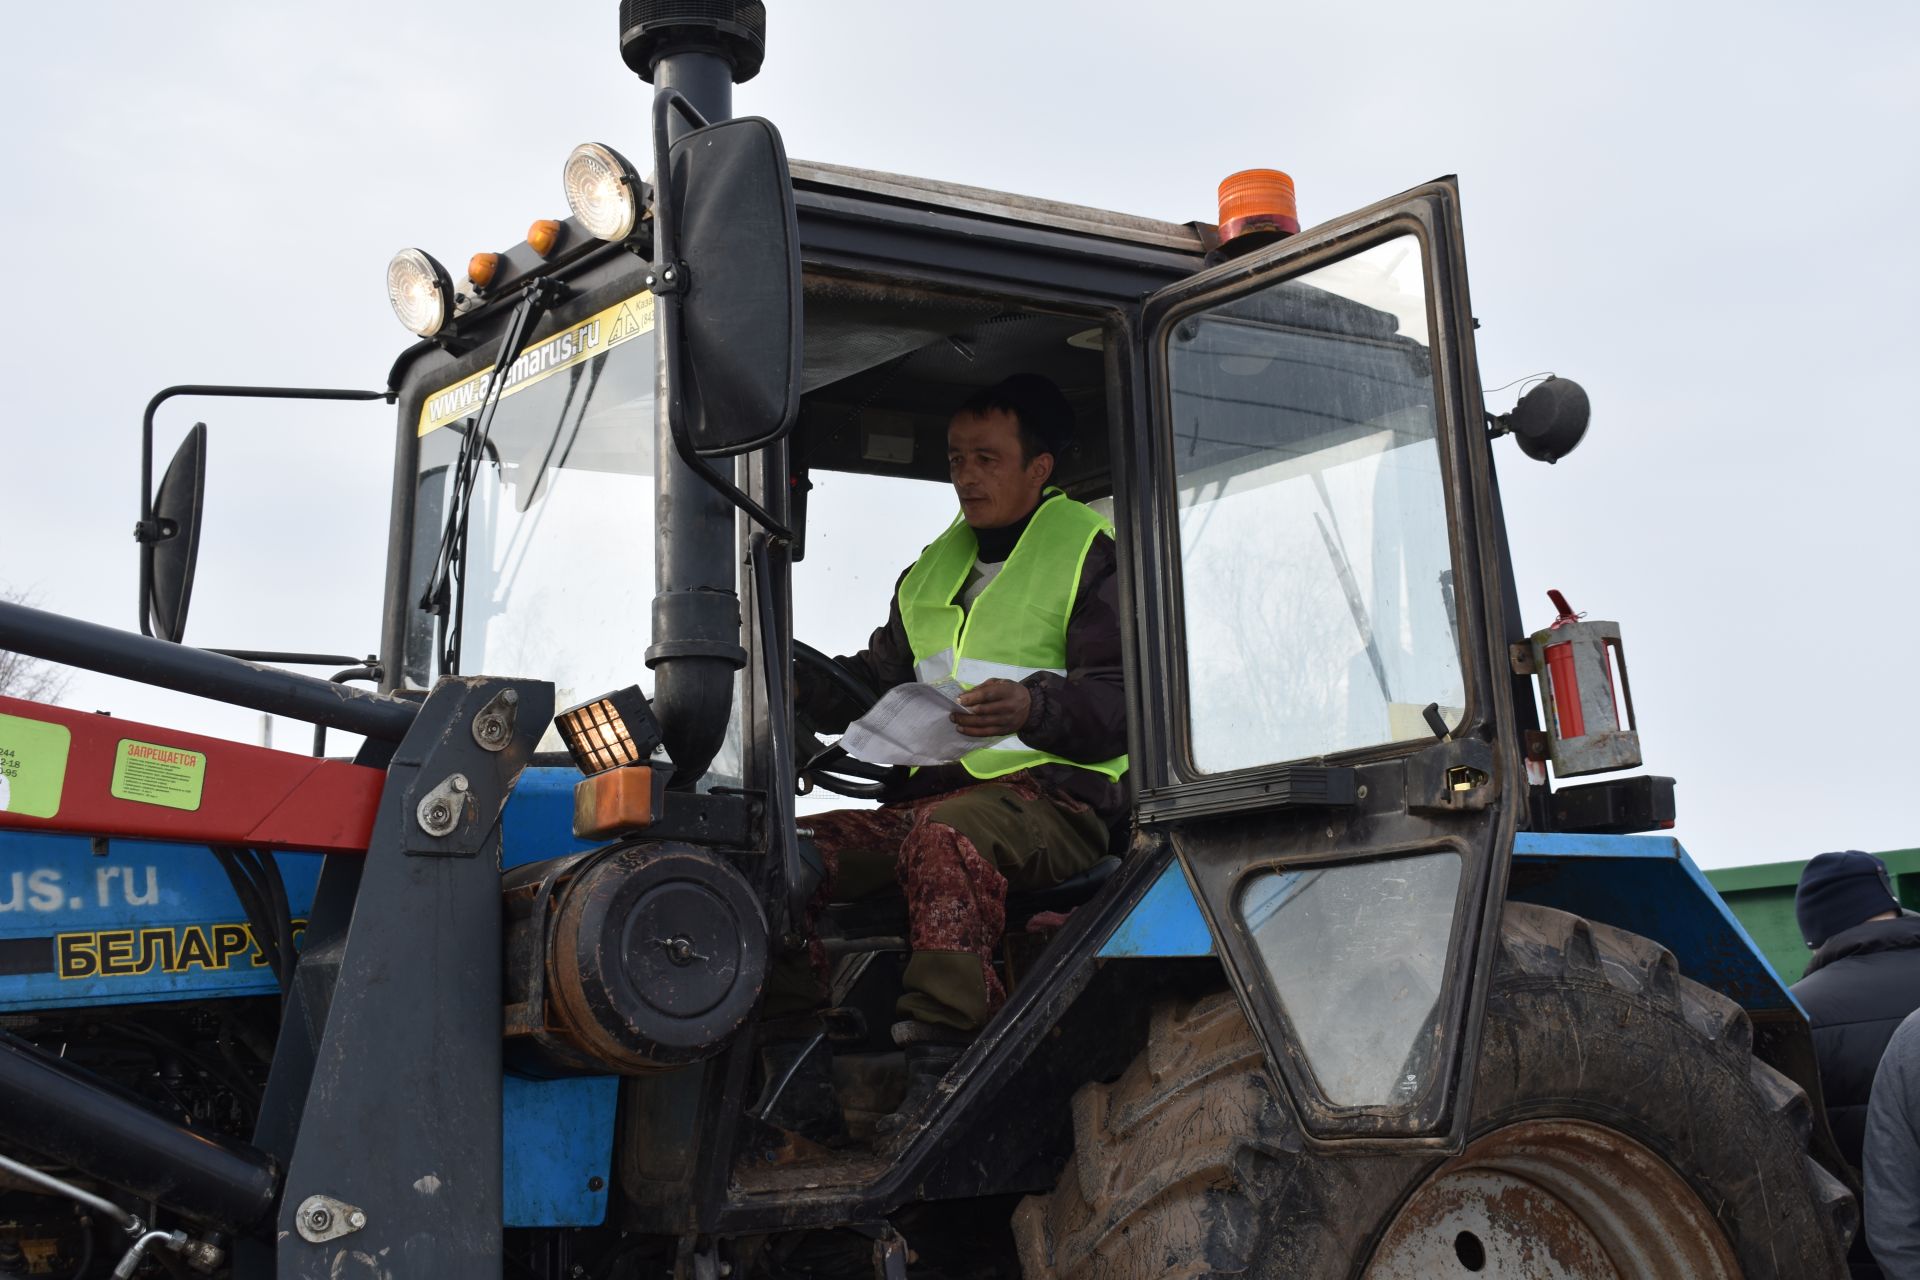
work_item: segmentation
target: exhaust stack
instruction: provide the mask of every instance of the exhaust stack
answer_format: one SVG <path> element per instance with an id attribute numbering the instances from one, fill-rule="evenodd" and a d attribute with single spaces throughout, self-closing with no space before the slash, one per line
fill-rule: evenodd
<path id="1" fill-rule="evenodd" d="M 731 707 L 734 673 L 743 666 L 734 507 L 683 462 L 670 438 L 664 413 L 656 413 L 656 594 L 652 614 L 652 641 L 645 658 L 655 674 L 653 705 L 667 753 L 675 765 L 673 786 L 688 787 L 704 774 L 723 741 Z M 750 79 L 761 69 L 765 45 L 765 5 L 754 0 L 622 0 L 620 7 L 621 52 L 625 63 L 658 91 L 672 89 L 682 94 L 713 124 L 731 118 L 731 85 Z M 656 404 L 665 404 L 664 372 L 671 357 L 664 332 L 656 330 Z M 671 116 L 670 137 L 679 137 L 689 127 L 677 114 Z"/>

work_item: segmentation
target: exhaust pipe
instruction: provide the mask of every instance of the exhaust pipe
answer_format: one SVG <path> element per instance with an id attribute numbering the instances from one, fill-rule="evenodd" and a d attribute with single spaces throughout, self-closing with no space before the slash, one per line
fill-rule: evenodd
<path id="1" fill-rule="evenodd" d="M 734 675 L 743 665 L 734 507 L 683 462 L 669 434 L 664 413 L 656 413 L 656 594 L 652 611 L 652 643 L 644 656 L 655 677 L 653 706 L 667 754 L 675 766 L 672 785 L 688 788 L 705 773 L 724 739 L 731 710 Z M 757 75 L 765 53 L 765 5 L 755 0 L 621 0 L 621 48 L 624 62 L 657 90 L 678 90 L 709 123 L 731 119 L 731 86 Z M 665 402 L 664 370 L 672 356 L 663 330 L 656 329 L 657 406 Z M 670 136 L 678 137 L 689 127 L 676 113 L 669 124 Z"/>

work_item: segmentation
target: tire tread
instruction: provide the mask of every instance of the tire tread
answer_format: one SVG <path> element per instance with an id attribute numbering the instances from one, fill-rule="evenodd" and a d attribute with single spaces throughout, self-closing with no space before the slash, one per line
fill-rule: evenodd
<path id="1" fill-rule="evenodd" d="M 1326 1210 L 1288 1204 L 1315 1160 L 1302 1152 L 1289 1109 L 1268 1079 L 1263 1055 L 1234 994 L 1222 991 L 1188 1003 L 1168 1002 L 1153 1010 L 1147 1047 L 1116 1081 L 1084 1085 L 1071 1101 L 1076 1150 L 1053 1193 L 1026 1197 L 1015 1212 L 1012 1228 L 1028 1280 L 1145 1280 L 1266 1273 L 1282 1263 L 1267 1237 L 1276 1219 L 1287 1218 L 1296 1237 L 1367 1239 L 1369 1224 L 1320 1225 Z M 1753 1025 L 1734 1001 L 1681 975 L 1671 951 L 1647 939 L 1553 909 L 1509 901 L 1495 960 L 1495 983 L 1516 992 L 1602 986 L 1653 1005 L 1665 1022 L 1683 1024 L 1695 1040 L 1737 1072 L 1742 1061 L 1756 1103 L 1798 1143 L 1814 1211 L 1843 1246 L 1858 1217 L 1849 1191 L 1805 1154 L 1813 1117 L 1806 1095 L 1785 1076 L 1752 1056 Z M 1344 1176 L 1365 1178 L 1349 1158 Z M 1324 1197 L 1322 1206 L 1342 1204 L 1338 1191 Z"/>

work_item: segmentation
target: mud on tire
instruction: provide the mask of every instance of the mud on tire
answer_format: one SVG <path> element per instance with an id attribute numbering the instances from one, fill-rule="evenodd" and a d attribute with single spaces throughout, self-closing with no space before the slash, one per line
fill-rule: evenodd
<path id="1" fill-rule="evenodd" d="M 1496 959 L 1473 1098 L 1470 1139 L 1515 1122 L 1553 1117 L 1585 1121 L 1618 1130 L 1660 1156 L 1701 1196 L 1749 1280 L 1843 1276 L 1846 1243 L 1858 1219 L 1851 1195 L 1806 1154 L 1812 1115 L 1803 1091 L 1752 1054 L 1750 1023 L 1735 1003 L 1679 975 L 1671 953 L 1644 938 L 1547 908 L 1509 902 Z M 1116 1082 L 1084 1086 L 1073 1098 L 1074 1152 L 1053 1193 L 1024 1200 L 1013 1222 L 1024 1272 L 1031 1280 L 1146 1280 L 1150 1277 L 1344 1277 L 1361 1274 L 1382 1230 L 1440 1157 L 1310 1156 L 1233 995 L 1225 992 L 1155 1009 L 1148 1046 Z"/>

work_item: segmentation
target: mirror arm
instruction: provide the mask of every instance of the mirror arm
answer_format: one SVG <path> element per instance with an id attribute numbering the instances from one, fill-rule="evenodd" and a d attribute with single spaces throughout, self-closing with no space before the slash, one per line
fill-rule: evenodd
<path id="1" fill-rule="evenodd" d="M 654 264 L 646 283 L 655 295 L 656 312 L 668 357 L 664 372 L 665 394 L 656 411 L 664 415 L 678 456 L 702 479 L 775 538 L 791 543 L 794 536 L 789 528 L 700 455 L 689 435 L 680 395 L 679 356 L 681 348 L 679 329 L 681 299 L 688 285 L 685 264 L 677 260 L 677 228 L 673 225 L 669 155 L 669 112 L 676 109 L 693 128 L 707 127 L 708 122 L 683 94 L 670 88 L 657 91 L 653 106 L 654 175 Z"/>
<path id="2" fill-rule="evenodd" d="M 751 497 L 726 478 L 697 452 L 687 432 L 683 414 L 679 410 L 676 370 L 670 367 L 667 376 L 668 396 L 659 410 L 667 415 L 669 429 L 677 452 L 684 461 L 710 485 L 774 537 L 790 543 L 793 538 L 791 530 Z M 666 322 L 667 304 L 661 302 L 662 322 Z"/>
<path id="3" fill-rule="evenodd" d="M 231 649 L 202 646 L 209 652 L 249 662 L 263 664 L 329 666 L 354 665 L 369 665 L 377 662 L 373 656 L 360 657 L 306 652 Z"/>
<path id="4" fill-rule="evenodd" d="M 661 89 L 656 92 L 652 112 L 655 202 L 654 217 L 654 247 L 656 268 L 662 268 L 677 265 L 677 228 L 673 224 L 670 198 L 666 194 L 670 181 L 669 156 L 670 152 L 669 111 L 677 110 L 685 121 L 694 129 L 707 127 L 710 123 L 681 92 L 673 89 Z"/>
<path id="5" fill-rule="evenodd" d="M 139 579 L 138 615 L 142 635 L 152 636 L 149 602 L 152 585 L 152 557 L 148 547 L 170 535 L 160 533 L 153 525 L 152 461 L 154 422 L 158 408 L 170 399 L 183 396 L 245 398 L 360 401 L 383 400 L 394 404 L 398 394 L 392 390 L 372 391 L 351 389 L 182 384 L 165 388 L 150 400 L 143 415 L 140 491 L 140 517 L 133 535 L 142 545 Z"/>
<path id="6" fill-rule="evenodd" d="M 383 678 L 383 669 L 376 660 L 370 657 L 365 663 L 337 672 L 329 678 L 329 683 L 342 684 L 353 681 L 364 681 L 377 685 Z M 324 758 L 327 734 L 327 725 L 316 722 L 314 729 L 312 756 L 316 758 Z"/>

